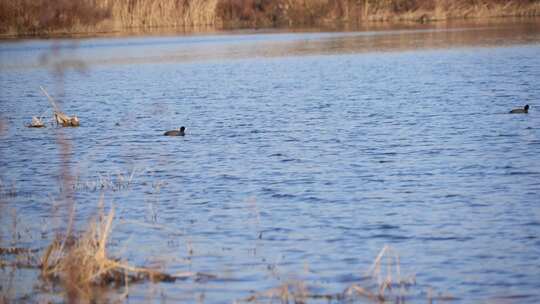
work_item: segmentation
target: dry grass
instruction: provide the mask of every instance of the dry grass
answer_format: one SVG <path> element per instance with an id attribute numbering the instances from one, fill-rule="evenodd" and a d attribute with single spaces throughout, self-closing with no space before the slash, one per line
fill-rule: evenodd
<path id="1" fill-rule="evenodd" d="M 32 128 L 41 128 L 45 127 L 45 125 L 43 121 L 40 117 L 34 116 L 33 115 L 31 122 L 27 127 Z"/>
<path id="2" fill-rule="evenodd" d="M 80 126 L 80 122 L 77 116 L 73 116 L 71 117 L 62 112 L 55 112 L 54 114 L 55 120 L 57 124 L 65 127 L 76 127 Z"/>
<path id="3" fill-rule="evenodd" d="M 182 0 L 178 1 L 172 0 L 144 1 L 138 1 L 122 0 L 118 1 L 106 0 L 100 0 L 110 6 L 111 18 L 108 22 L 108 26 L 115 30 L 130 28 L 176 27 L 185 26 L 206 26 L 215 24 L 215 8 L 217 4 L 217 0 Z"/>
<path id="4" fill-rule="evenodd" d="M 374 14 L 372 18 L 376 20 L 404 20 L 425 22 L 426 21 L 436 21 L 471 18 L 513 17 L 519 17 L 536 16 L 540 15 L 540 1 L 522 1 L 518 0 L 508 1 L 486 1 L 488 0 L 476 1 L 460 0 L 456 1 L 442 0 L 435 0 L 419 6 L 415 9 L 406 11 L 400 14 L 396 15 L 391 12 L 383 10 L 379 14 Z"/>
<path id="5" fill-rule="evenodd" d="M 342 300 L 345 298 L 340 294 L 317 294 L 309 291 L 308 285 L 301 281 L 289 281 L 277 287 L 261 292 L 256 293 L 245 299 L 240 300 L 236 302 L 250 302 L 261 303 L 261 302 L 273 303 L 278 300 L 281 303 L 293 303 L 298 304 L 309 303 L 309 301 L 313 301 L 324 300 L 330 302 L 334 300 Z"/>
<path id="6" fill-rule="evenodd" d="M 115 174 L 108 173 L 104 174 L 99 174 L 92 180 L 82 180 L 77 176 L 72 186 L 74 190 L 78 192 L 85 191 L 90 192 L 110 190 L 113 191 L 129 190 L 132 184 L 133 184 L 136 173 L 137 173 L 135 169 L 130 172 L 123 173 L 119 172 Z"/>
<path id="7" fill-rule="evenodd" d="M 219 0 L 159 0 L 155 1 L 147 0 L 66 0 L 55 1 L 39 0 L 0 1 L 0 34 L 9 36 L 26 35 L 71 34 L 128 31 L 135 31 L 159 27 L 197 27 L 212 26 L 216 24 L 216 18 L 215 9 Z"/>
<path id="8" fill-rule="evenodd" d="M 20 228 L 17 222 L 15 213 L 11 230 L 13 234 L 12 246 L 6 247 L 0 247 L 0 268 L 10 268 L 14 276 L 20 269 L 28 268 L 40 271 L 40 285 L 44 290 L 49 290 L 50 283 L 58 287 L 65 297 L 66 302 L 89 303 L 111 300 L 103 298 L 108 288 L 113 288 L 123 292 L 120 296 L 120 301 L 129 295 L 129 284 L 146 281 L 157 282 L 173 282 L 177 280 L 192 279 L 196 281 L 207 281 L 217 278 L 213 274 L 194 272 L 179 272 L 171 275 L 155 268 L 135 267 L 122 260 L 111 257 L 108 252 L 108 246 L 112 231 L 115 212 L 113 208 L 107 213 L 104 212 L 103 195 L 98 208 L 98 214 L 89 223 L 87 228 L 80 233 L 68 233 L 64 235 L 57 235 L 48 247 L 42 250 L 18 246 Z M 15 299 L 14 292 L 18 287 L 10 282 L 0 282 L 0 304 L 3 301 L 7 303 Z"/>
<path id="9" fill-rule="evenodd" d="M 52 2 L 44 0 L 14 0 L 0 2 L 0 35 L 16 36 L 21 35 L 76 34 L 108 32 L 137 32 L 160 28 L 180 28 L 191 31 L 203 28 L 316 26 L 335 22 L 353 24 L 384 21 L 410 21 L 423 22 L 461 18 L 479 18 L 513 16 L 540 16 L 540 1 L 536 0 L 357 0 L 189 0 L 62 0 Z"/>
<path id="10" fill-rule="evenodd" d="M 499 0 L 386 0 L 382 1 L 374 0 L 339 0 L 335 1 L 325 0 L 288 0 L 268 1 L 244 0 L 240 1 L 228 0 L 221 0 L 218 5 L 216 14 L 223 24 L 233 27 L 237 26 L 250 27 L 287 26 L 314 26 L 337 22 L 356 24 L 368 22 L 399 21 L 407 21 L 424 22 L 438 20 L 446 20 L 460 18 L 478 18 L 512 16 L 540 16 L 540 2 L 533 0 L 513 0 L 509 1 Z"/>
<path id="11" fill-rule="evenodd" d="M 89 29 L 101 21 L 109 18 L 109 7 L 101 5 L 98 0 L 59 0 L 55 1 L 39 0 L 14 0 L 12 1 L 0 1 L 0 33 L 31 34 L 45 34 L 55 30 L 72 29 Z"/>
<path id="12" fill-rule="evenodd" d="M 400 260 L 398 252 L 391 246 L 385 245 L 378 254 L 366 275 L 371 281 L 376 283 L 374 287 L 366 286 L 361 286 L 358 284 L 354 284 L 348 287 L 344 292 L 347 297 L 356 296 L 366 297 L 371 300 L 384 302 L 390 300 L 397 303 L 403 303 L 407 294 L 407 289 L 411 286 L 415 284 L 415 276 L 402 277 L 401 270 Z"/>
<path id="13" fill-rule="evenodd" d="M 289 281 L 275 288 L 260 292 L 255 293 L 249 297 L 241 300 L 238 302 L 254 302 L 258 303 L 262 301 L 272 303 L 277 300 L 283 303 L 306 303 L 311 300 L 342 301 L 353 301 L 360 298 L 379 303 L 386 302 L 405 303 L 407 292 L 410 286 L 415 285 L 415 280 L 414 276 L 402 277 L 399 255 L 397 251 L 391 246 L 385 245 L 381 250 L 373 262 L 362 283 L 353 284 L 345 289 L 342 293 L 332 294 L 318 294 L 310 291 L 310 289 L 303 281 Z M 430 299 L 440 299 L 443 297 L 430 297 Z"/>
<path id="14" fill-rule="evenodd" d="M 60 283 L 66 291 L 69 299 L 74 299 L 78 298 L 90 300 L 94 299 L 100 287 L 112 285 L 117 286 L 126 286 L 126 296 L 128 283 L 144 280 L 166 282 L 175 281 L 178 276 L 172 276 L 162 272 L 146 268 L 134 267 L 117 259 L 110 258 L 107 253 L 107 245 L 112 229 L 114 214 L 114 209 L 111 209 L 107 215 L 101 213 L 96 220 L 91 222 L 87 230 L 78 237 L 72 237 L 56 238 L 46 250 L 41 259 L 40 265 L 42 277 L 48 280 Z"/>
<path id="15" fill-rule="evenodd" d="M 71 117 L 62 112 L 59 107 L 57 103 L 48 93 L 44 88 L 40 86 L 41 91 L 45 94 L 50 103 L 53 108 L 54 118 L 57 124 L 66 127 L 76 127 L 80 126 L 80 122 L 77 116 L 73 116 Z M 42 122 L 41 124 L 44 126 Z"/>

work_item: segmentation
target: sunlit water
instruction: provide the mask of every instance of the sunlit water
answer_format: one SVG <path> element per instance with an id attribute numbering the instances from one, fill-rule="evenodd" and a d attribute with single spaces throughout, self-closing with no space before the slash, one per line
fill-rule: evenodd
<path id="1" fill-rule="evenodd" d="M 113 205 L 116 212 L 110 255 L 120 257 L 135 265 L 161 266 L 169 273 L 192 271 L 213 274 L 216 278 L 130 286 L 130 301 L 145 301 L 149 298 L 170 301 L 229 303 L 293 280 L 304 282 L 313 294 L 336 294 L 355 283 L 359 284 L 385 243 L 399 252 L 402 276 L 416 275 L 416 284 L 408 292 L 408 301 L 425 303 L 430 294 L 444 293 L 463 303 L 494 302 L 539 303 L 540 293 L 540 22 L 532 19 L 520 22 L 439 29 L 424 28 L 363 32 L 234 34 L 92 39 L 76 41 L 21 41 L 0 43 L 0 120 L 4 121 L 0 137 L 0 217 L 1 245 L 41 249 L 66 225 L 68 210 L 62 190 L 62 136 L 70 142 L 69 161 L 76 204 L 76 224 L 80 229 L 97 212 L 99 197 L 103 192 L 107 211 Z M 33 115 L 51 115 L 51 107 L 39 89 L 40 84 L 61 102 L 64 112 L 80 116 L 81 128 L 25 128 Z M 0 269 L 3 290 L 11 285 L 13 298 L 24 296 L 35 286 L 35 271 L 12 274 L 9 268 Z M 50 66 L 59 60 L 83 61 L 87 68 L 81 73 L 68 67 L 55 72 Z M 184 138 L 162 137 L 163 131 L 183 125 L 188 129 Z M 506 115 L 511 108 L 532 105 L 529 115 Z M 134 174 L 130 185 L 118 177 Z M 115 181 L 101 189 L 99 179 Z M 34 299 L 49 296 L 35 290 Z M 61 47 L 54 56 L 55 45 Z"/>

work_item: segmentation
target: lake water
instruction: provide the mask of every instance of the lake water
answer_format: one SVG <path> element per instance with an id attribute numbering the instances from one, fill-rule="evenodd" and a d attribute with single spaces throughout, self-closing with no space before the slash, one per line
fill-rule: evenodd
<path id="1" fill-rule="evenodd" d="M 304 282 L 312 295 L 338 294 L 353 284 L 374 288 L 364 276 L 383 247 L 388 244 L 399 254 L 401 274 L 417 281 L 406 293 L 407 302 L 423 303 L 440 294 L 456 303 L 539 303 L 540 295 L 540 19 L 527 19 L 510 22 L 473 24 L 434 28 L 430 25 L 360 32 L 226 33 L 186 36 L 7 41 L 0 42 L 0 183 L 0 245 L 42 249 L 53 239 L 55 231 L 64 231 L 69 211 L 66 201 L 76 201 L 76 227 L 81 230 L 98 209 L 100 195 L 104 195 L 106 209 L 114 206 L 116 213 L 109 254 L 136 265 L 160 267 L 170 273 L 189 271 L 211 274 L 216 277 L 182 280 L 171 283 L 131 285 L 129 301 L 230 303 L 290 282 Z M 0 269 L 1 290 L 12 299 L 43 299 L 62 300 L 61 292 L 37 289 L 36 271 Z M 59 101 L 65 113 L 79 115 L 80 128 L 25 128 L 34 115 L 53 115 L 40 85 Z M 163 132 L 185 125 L 186 137 L 163 137 Z M 532 107 L 528 115 L 509 115 L 508 110 L 528 104 Z M 133 174 L 131 184 L 121 179 Z M 309 302 L 329 302 L 321 298 Z"/>

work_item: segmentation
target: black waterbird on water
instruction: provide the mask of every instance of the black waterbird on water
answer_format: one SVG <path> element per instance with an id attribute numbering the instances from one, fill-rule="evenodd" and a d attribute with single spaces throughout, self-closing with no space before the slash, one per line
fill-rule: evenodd
<path id="1" fill-rule="evenodd" d="M 527 114 L 529 109 L 529 105 L 527 105 L 529 104 L 525 105 L 523 109 L 519 108 L 511 110 L 509 113 L 514 114 L 523 113 Z"/>
<path id="2" fill-rule="evenodd" d="M 185 128 L 183 125 L 181 128 L 174 130 L 170 130 L 165 132 L 164 135 L 167 136 L 184 136 L 185 134 Z"/>

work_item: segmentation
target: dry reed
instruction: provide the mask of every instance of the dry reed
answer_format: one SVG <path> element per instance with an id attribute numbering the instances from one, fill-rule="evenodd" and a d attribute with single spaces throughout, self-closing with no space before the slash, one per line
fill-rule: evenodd
<path id="1" fill-rule="evenodd" d="M 197 27 L 212 26 L 216 24 L 216 17 L 215 10 L 218 0 L 160 0 L 156 1 L 144 0 L 63 0 L 51 2 L 44 0 L 13 0 L 13 1 L 0 1 L 0 34 L 10 36 L 25 35 L 72 34 L 126 31 L 135 31 L 159 27 Z"/>
<path id="2" fill-rule="evenodd" d="M 109 18 L 109 8 L 105 6 L 97 0 L 59 0 L 55 1 L 39 0 L 16 0 L 12 1 L 0 1 L 0 33 L 33 34 L 45 34 L 54 31 L 70 29 L 90 29 L 101 21 Z"/>
<path id="3" fill-rule="evenodd" d="M 540 16 L 540 2 L 535 0 L 513 0 L 509 1 L 501 0 L 386 0 L 382 1 L 374 0 L 310 0 L 220 0 L 216 7 L 216 19 L 220 22 L 217 24 L 227 27 L 265 27 L 288 26 L 318 26 L 336 22 L 340 23 L 357 24 L 368 22 L 393 21 L 407 21 L 424 22 L 436 20 L 446 20 L 460 18 L 478 18 L 516 16 Z"/>
<path id="4" fill-rule="evenodd" d="M 369 270 L 367 272 L 364 280 L 360 283 L 353 284 L 346 288 L 342 293 L 330 294 L 321 294 L 310 292 L 310 288 L 302 281 L 289 281 L 275 288 L 256 293 L 238 302 L 256 302 L 267 301 L 271 303 L 275 300 L 281 301 L 281 303 L 306 303 L 310 300 L 345 301 L 353 301 L 360 297 L 377 303 L 391 301 L 397 303 L 404 303 L 406 298 L 409 287 L 415 284 L 415 280 L 414 276 L 402 277 L 399 255 L 397 251 L 391 246 L 385 245 L 378 254 Z M 429 299 L 441 299 L 442 297 L 433 297 Z"/>
<path id="5" fill-rule="evenodd" d="M 90 221 L 88 227 L 81 233 L 70 233 L 63 235 L 58 235 L 46 249 L 40 250 L 17 246 L 16 240 L 20 239 L 18 226 L 15 213 L 12 228 L 14 242 L 11 247 L 0 247 L 0 268 L 9 267 L 14 272 L 22 268 L 39 269 L 43 282 L 50 282 L 60 286 L 65 293 L 67 302 L 94 302 L 103 300 L 101 295 L 106 287 L 125 288 L 121 297 L 127 297 L 129 290 L 129 284 L 142 281 L 161 282 L 173 282 L 177 280 L 192 279 L 196 281 L 206 281 L 217 278 L 215 275 L 197 272 L 179 272 L 172 275 L 150 268 L 131 266 L 126 262 L 116 258 L 111 258 L 108 253 L 109 239 L 112 233 L 113 222 L 115 213 L 113 207 L 107 214 L 103 210 L 103 195 L 98 208 L 99 214 Z M 4 287 L 5 291 L 13 289 L 8 286 L 0 283 L 0 300 L 9 302 L 14 299 L 12 294 L 2 292 Z M 41 252 L 41 257 L 37 256 L 38 252 Z"/>
<path id="6" fill-rule="evenodd" d="M 406 294 L 408 288 L 416 283 L 414 276 L 406 277 L 402 277 L 401 270 L 400 260 L 398 252 L 391 246 L 385 245 L 378 254 L 366 275 L 366 277 L 376 282 L 375 286 L 376 292 L 369 286 L 362 286 L 358 284 L 354 284 L 348 287 L 344 292 L 347 297 L 355 296 L 362 296 L 374 301 L 385 301 L 392 299 L 397 303 L 404 303 Z M 396 286 L 399 289 L 395 291 Z"/>
<path id="7" fill-rule="evenodd" d="M 60 283 L 67 291 L 68 299 L 79 298 L 91 300 L 95 298 L 98 287 L 104 287 L 112 284 L 116 286 L 125 286 L 129 283 L 144 280 L 167 282 L 175 281 L 178 276 L 172 276 L 162 272 L 146 268 L 134 267 L 120 260 L 110 258 L 107 253 L 107 245 L 112 229 L 114 214 L 114 209 L 111 209 L 107 215 L 100 213 L 96 220 L 91 222 L 87 230 L 78 237 L 71 236 L 57 237 L 48 247 L 42 257 L 40 266 L 42 277 Z"/>
<path id="8" fill-rule="evenodd" d="M 33 115 L 31 122 L 27 127 L 32 128 L 41 128 L 45 127 L 45 125 L 43 121 L 40 117 L 34 116 Z"/>
<path id="9" fill-rule="evenodd" d="M 80 126 L 80 122 L 77 116 L 73 116 L 71 117 L 62 112 L 59 107 L 57 103 L 48 93 L 41 85 L 40 88 L 41 90 L 47 98 L 53 108 L 54 118 L 54 119 L 58 125 L 61 125 L 65 127 L 76 127 Z M 42 122 L 41 121 L 42 126 L 44 126 Z"/>
<path id="10" fill-rule="evenodd" d="M 301 281 L 290 281 L 279 286 L 265 291 L 256 293 L 243 300 L 237 302 L 252 302 L 259 303 L 262 301 L 267 301 L 272 304 L 276 300 L 282 303 L 294 303 L 298 304 L 307 303 L 311 300 L 325 300 L 329 301 L 342 299 L 341 295 L 337 294 L 317 294 L 310 292 L 306 284 Z"/>
<path id="11" fill-rule="evenodd" d="M 134 182 L 134 178 L 137 170 L 133 170 L 124 174 L 125 173 L 118 172 L 115 174 L 111 174 L 110 172 L 106 174 L 97 174 L 94 180 L 80 180 L 79 176 L 75 177 L 75 180 L 72 186 L 74 191 L 75 190 L 79 192 L 84 191 L 91 192 L 109 190 L 115 191 L 128 190 Z"/>
<path id="12" fill-rule="evenodd" d="M 4 36 L 88 33 L 144 31 L 157 28 L 180 28 L 191 31 L 201 28 L 311 26 L 337 22 L 353 24 L 377 21 L 412 21 L 423 22 L 461 18 L 476 18 L 518 16 L 540 16 L 540 1 L 536 0 L 386 0 L 243 0 L 111 0 L 63 0 L 51 2 L 44 0 L 14 0 L 0 2 L 0 34 Z"/>

